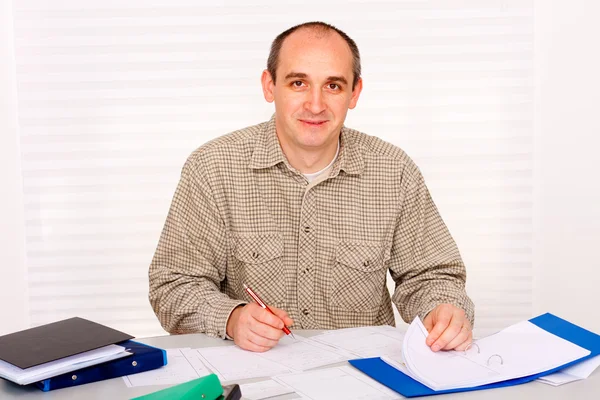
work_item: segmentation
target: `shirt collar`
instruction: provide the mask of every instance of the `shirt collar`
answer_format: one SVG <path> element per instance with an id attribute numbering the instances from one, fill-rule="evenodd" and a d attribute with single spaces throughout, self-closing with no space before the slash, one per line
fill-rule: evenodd
<path id="1" fill-rule="evenodd" d="M 276 132 L 275 113 L 270 120 L 264 124 L 257 141 L 250 162 L 249 167 L 253 169 L 261 169 L 268 168 L 283 162 L 287 164 L 287 160 L 282 150 Z M 331 173 L 331 177 L 337 176 L 341 170 L 352 175 L 361 173 L 364 167 L 364 163 L 356 138 L 356 132 L 343 126 L 340 137 L 340 145 L 339 154 L 333 165 Z"/>

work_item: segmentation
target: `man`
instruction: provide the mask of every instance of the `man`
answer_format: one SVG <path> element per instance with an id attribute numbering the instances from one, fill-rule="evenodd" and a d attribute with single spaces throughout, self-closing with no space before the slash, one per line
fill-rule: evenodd
<path id="1" fill-rule="evenodd" d="M 293 27 L 279 35 L 273 43 L 267 69 L 261 74 L 264 99 L 275 104 L 276 113 L 270 121 L 226 135 L 200 147 L 187 160 L 150 269 L 150 301 L 163 327 L 171 333 L 204 332 L 213 336 L 232 338 L 241 348 L 263 352 L 276 345 L 283 334 L 282 328 L 325 329 L 394 323 L 391 300 L 385 282 L 388 268 L 397 285 L 392 299 L 406 322 L 420 315 L 430 333 L 426 342 L 434 351 L 465 348 L 472 339 L 473 305 L 465 291 L 466 272 L 458 251 L 431 198 L 418 168 L 402 150 L 381 140 L 342 126 L 348 110 L 356 106 L 363 84 L 360 74 L 360 56 L 355 43 L 344 32 L 318 21 Z M 255 290 L 277 315 L 272 315 L 252 301 L 242 288 L 244 284 Z"/>

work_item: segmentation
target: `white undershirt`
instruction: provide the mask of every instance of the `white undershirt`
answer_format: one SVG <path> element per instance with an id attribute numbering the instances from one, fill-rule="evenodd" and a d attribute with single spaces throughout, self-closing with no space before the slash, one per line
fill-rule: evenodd
<path id="1" fill-rule="evenodd" d="M 324 168 L 321 170 L 317 172 L 308 174 L 304 173 L 303 173 L 309 184 L 321 175 L 329 171 L 336 159 L 338 155 L 340 147 L 339 141 L 338 139 L 338 144 L 335 156 L 333 158 L 329 164 Z"/>

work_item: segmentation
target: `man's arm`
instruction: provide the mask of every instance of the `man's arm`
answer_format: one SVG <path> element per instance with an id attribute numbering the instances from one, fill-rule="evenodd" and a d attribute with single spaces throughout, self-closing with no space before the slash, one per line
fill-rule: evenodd
<path id="1" fill-rule="evenodd" d="M 474 305 L 465 292 L 466 271 L 457 247 L 439 213 L 424 182 L 422 175 L 415 165 L 405 173 L 403 184 L 404 197 L 394 233 L 390 261 L 391 274 L 396 284 L 396 289 L 392 299 L 397 306 L 402 317 L 407 322 L 411 322 L 417 314 L 433 328 L 437 325 L 436 338 L 443 334 L 453 320 L 453 313 L 457 313 L 454 323 L 462 323 L 457 332 L 466 328 L 469 335 L 474 321 Z M 450 340 L 442 346 L 451 343 L 454 338 L 452 331 Z M 433 309 L 437 312 L 429 315 Z"/>
<path id="2" fill-rule="evenodd" d="M 220 291 L 220 283 L 225 277 L 227 258 L 227 236 L 224 223 L 220 216 L 209 186 L 194 165 L 189 160 L 183 167 L 180 181 L 177 188 L 153 259 L 149 269 L 149 300 L 164 329 L 171 333 L 182 333 L 203 332 L 216 337 L 225 337 L 227 320 L 233 310 L 245 301 L 232 299 Z"/>

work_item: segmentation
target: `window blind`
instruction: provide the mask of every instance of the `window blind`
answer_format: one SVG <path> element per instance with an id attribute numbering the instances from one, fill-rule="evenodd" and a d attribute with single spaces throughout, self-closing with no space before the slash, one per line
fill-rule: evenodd
<path id="1" fill-rule="evenodd" d="M 199 2 L 194 0 L 62 1 L 23 0 L 14 2 L 15 47 L 25 208 L 29 305 L 32 326 L 79 315 L 143 337 L 163 333 L 147 301 L 147 270 L 160 234 L 184 160 L 196 147 L 217 136 L 270 118 L 274 108 L 263 100 L 259 81 L 273 37 L 290 26 L 310 20 L 322 20 L 337 25 L 357 41 L 363 60 L 364 91 L 356 109 L 349 113 L 346 125 L 378 136 L 403 148 L 419 165 L 441 213 L 457 242 L 468 268 L 468 291 L 476 303 L 477 335 L 483 335 L 530 316 L 532 301 L 532 101 L 533 5 L 531 1 L 474 0 L 470 1 L 243 1 Z"/>

